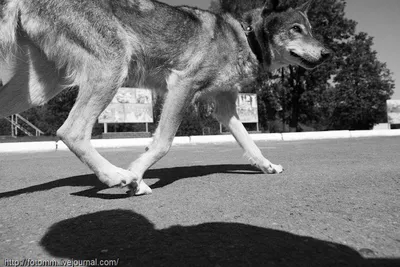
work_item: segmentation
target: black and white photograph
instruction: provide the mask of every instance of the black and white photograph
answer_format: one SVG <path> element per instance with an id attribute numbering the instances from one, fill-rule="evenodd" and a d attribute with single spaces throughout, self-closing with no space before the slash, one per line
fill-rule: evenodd
<path id="1" fill-rule="evenodd" d="M 399 50 L 400 0 L 0 0 L 0 266 L 192 266 L 341 267 L 345 266 L 376 267 L 400 267 L 400 55 Z"/>

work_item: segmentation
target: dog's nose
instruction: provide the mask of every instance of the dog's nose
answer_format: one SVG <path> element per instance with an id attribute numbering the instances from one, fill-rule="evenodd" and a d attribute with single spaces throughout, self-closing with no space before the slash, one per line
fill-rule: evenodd
<path id="1" fill-rule="evenodd" d="M 331 56 L 333 52 L 331 51 L 333 50 L 328 49 L 324 49 L 323 51 L 322 49 L 321 56 L 323 60 L 325 60 L 329 59 Z"/>

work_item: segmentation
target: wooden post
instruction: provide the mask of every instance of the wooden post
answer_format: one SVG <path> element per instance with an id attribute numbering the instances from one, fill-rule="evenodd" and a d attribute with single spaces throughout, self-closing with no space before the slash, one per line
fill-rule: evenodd
<path id="1" fill-rule="evenodd" d="M 104 123 L 104 133 L 108 133 L 108 124 L 106 123 Z"/>

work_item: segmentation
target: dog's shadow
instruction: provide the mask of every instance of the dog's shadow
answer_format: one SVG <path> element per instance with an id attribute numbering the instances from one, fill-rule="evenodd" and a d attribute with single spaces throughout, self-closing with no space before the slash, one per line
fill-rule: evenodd
<path id="1" fill-rule="evenodd" d="M 295 235 L 287 232 L 237 223 L 224 223 L 216 222 L 190 226 L 174 226 L 164 229 L 157 229 L 147 218 L 130 210 L 108 210 L 79 216 L 62 221 L 53 225 L 40 241 L 40 245 L 52 256 L 79 261 L 97 259 L 89 265 L 94 266 L 100 265 L 102 260 L 107 260 L 108 267 L 117 260 L 118 266 L 264 266 L 333 266 L 381 266 L 399 266 L 399 259 L 366 259 L 358 252 L 348 246 L 316 239 L 311 237 Z"/>
<path id="2" fill-rule="evenodd" d="M 153 189 L 164 187 L 180 179 L 193 178 L 214 174 L 223 173 L 250 174 L 261 174 L 262 172 L 256 168 L 250 165 L 241 165 L 228 164 L 224 165 L 191 166 L 169 168 L 151 169 L 146 172 L 143 179 L 158 179 L 157 182 L 150 186 Z M 119 199 L 131 197 L 129 194 L 113 194 L 101 192 L 108 188 L 99 181 L 97 177 L 93 174 L 83 175 L 66 178 L 17 190 L 0 193 L 0 198 L 6 198 L 16 196 L 23 194 L 50 190 L 56 188 L 69 186 L 70 187 L 92 187 L 82 191 L 71 193 L 73 195 L 93 198 L 110 199 Z"/>

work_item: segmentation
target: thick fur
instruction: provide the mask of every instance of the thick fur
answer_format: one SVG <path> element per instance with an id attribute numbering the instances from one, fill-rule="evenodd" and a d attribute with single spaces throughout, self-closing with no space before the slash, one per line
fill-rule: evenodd
<path id="1" fill-rule="evenodd" d="M 0 116 L 7 116 L 44 103 L 69 86 L 79 86 L 80 90 L 76 102 L 67 119 L 57 134 L 76 155 L 95 172 L 101 181 L 110 186 L 131 186 L 136 194 L 146 194 L 152 192 L 142 180 L 143 173 L 168 152 L 183 115 L 183 111 L 194 98 L 205 97 L 215 102 L 215 117 L 230 130 L 252 163 L 267 173 L 279 173 L 284 169 L 279 165 L 274 165 L 265 158 L 249 136 L 236 114 L 235 101 L 242 85 L 252 81 L 262 66 L 266 71 L 289 64 L 296 64 L 308 68 L 314 67 L 324 60 L 330 52 L 311 36 L 311 27 L 306 16 L 308 3 L 298 9 L 278 10 L 278 1 L 267 2 L 265 7 L 247 13 L 241 22 L 226 14 L 217 15 L 199 9 L 187 7 L 173 7 L 153 0 L 0 0 L 0 52 L 3 58 L 11 58 L 14 63 L 14 76 L 0 91 Z M 152 142 L 147 151 L 131 164 L 128 170 L 116 167 L 101 156 L 90 144 L 91 130 L 97 118 L 123 84 L 130 86 L 154 88 L 167 93 L 160 121 Z M 295 24 L 303 31 L 293 28 Z"/>

